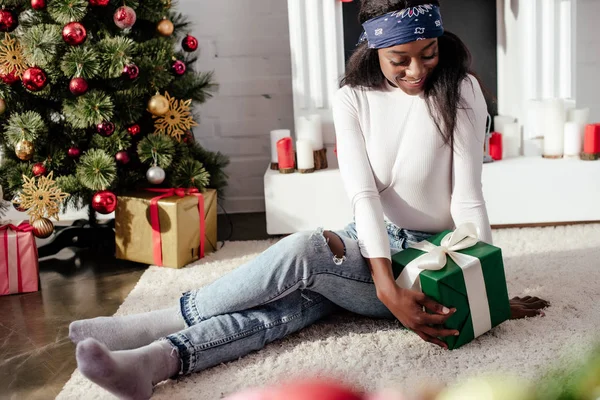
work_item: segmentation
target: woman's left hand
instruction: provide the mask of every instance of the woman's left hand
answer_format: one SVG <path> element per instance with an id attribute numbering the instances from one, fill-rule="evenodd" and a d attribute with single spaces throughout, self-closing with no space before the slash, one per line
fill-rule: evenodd
<path id="1" fill-rule="evenodd" d="M 526 296 L 521 298 L 520 297 L 516 297 L 510 300 L 511 319 L 518 319 L 528 317 L 545 316 L 544 312 L 541 310 L 551 305 L 548 301 L 541 299 L 537 297 Z"/>

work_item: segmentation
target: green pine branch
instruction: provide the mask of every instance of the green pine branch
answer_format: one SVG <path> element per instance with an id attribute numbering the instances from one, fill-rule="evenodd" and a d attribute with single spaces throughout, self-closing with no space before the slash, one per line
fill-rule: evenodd
<path id="1" fill-rule="evenodd" d="M 16 161 L 11 159 L 12 160 L 6 160 L 0 168 L 0 182 L 6 195 L 12 193 L 13 195 L 9 197 L 11 198 L 22 189 L 23 184 L 23 180 L 22 176 L 32 177 L 33 175 L 30 163 Z"/>
<path id="2" fill-rule="evenodd" d="M 148 88 L 140 88 L 137 86 L 131 89 L 118 91 L 114 93 L 115 115 L 122 122 L 129 125 L 135 123 L 141 119 L 147 107 L 144 97 L 148 94 Z"/>
<path id="3" fill-rule="evenodd" d="M 62 57 L 61 68 L 66 77 L 81 77 L 87 79 L 91 79 L 97 77 L 100 73 L 102 64 L 101 63 L 100 56 L 93 47 L 86 46 L 81 46 L 77 47 L 73 47 Z"/>
<path id="4" fill-rule="evenodd" d="M 74 208 L 79 209 L 83 208 L 85 204 L 84 204 L 83 200 L 89 198 L 89 190 L 82 186 L 78 179 L 76 175 L 72 174 L 67 175 L 59 176 L 56 180 L 57 185 L 63 192 L 71 194 L 63 202 L 63 208 L 73 207 Z"/>
<path id="5" fill-rule="evenodd" d="M 0 2 L 0 6 L 1 6 L 12 9 L 17 8 L 22 8 L 28 3 L 24 0 L 3 0 L 1 1 Z"/>
<path id="6" fill-rule="evenodd" d="M 107 154 L 114 155 L 118 152 L 126 149 L 130 147 L 131 143 L 131 137 L 125 129 L 121 129 L 117 128 L 113 134 L 107 138 L 97 134 L 93 135 L 90 143 L 90 147 L 104 150 Z"/>
<path id="7" fill-rule="evenodd" d="M 165 135 L 159 134 L 152 134 L 147 136 L 138 143 L 138 156 L 141 162 L 151 165 L 157 164 L 156 165 L 164 169 L 168 168 L 172 163 L 175 152 L 174 140 Z"/>
<path id="8" fill-rule="evenodd" d="M 28 12 L 24 12 L 19 15 L 19 26 L 18 31 L 23 32 L 30 28 L 47 22 L 54 23 L 45 10 L 35 11 L 37 10 L 31 10 L 30 1 L 23 1 L 24 5 L 28 8 Z"/>
<path id="9" fill-rule="evenodd" d="M 81 159 L 77 168 L 77 178 L 82 185 L 88 189 L 96 191 L 108 189 L 113 183 L 116 177 L 116 163 L 114 159 L 104 151 L 100 149 L 92 149 L 87 152 Z"/>
<path id="10" fill-rule="evenodd" d="M 180 13 L 171 13 L 170 18 L 174 25 L 175 31 L 174 29 L 174 34 L 178 39 L 184 36 L 190 28 L 190 23 L 188 19 Z"/>
<path id="11" fill-rule="evenodd" d="M 177 166 L 172 174 L 166 174 L 170 177 L 171 187 L 177 187 L 190 188 L 194 187 L 201 191 L 207 188 L 210 182 L 210 174 L 206 170 L 200 161 L 192 159 L 185 159 L 178 163 Z"/>
<path id="12" fill-rule="evenodd" d="M 84 0 L 50 0 L 47 6 L 47 10 L 51 17 L 57 22 L 62 24 L 66 24 L 73 21 L 79 21 L 83 19 L 87 12 L 88 1 Z"/>
<path id="13" fill-rule="evenodd" d="M 152 92 L 168 86 L 174 78 L 171 70 L 172 58 L 174 55 L 172 43 L 164 38 L 155 38 L 143 43 L 139 45 L 139 54 L 143 55 L 137 59 L 140 70 L 140 75 L 138 79 L 138 85 L 148 88 Z"/>
<path id="14" fill-rule="evenodd" d="M 169 91 L 171 95 L 177 98 L 192 99 L 194 102 L 203 103 L 214 96 L 212 95 L 218 91 L 218 85 L 213 81 L 214 75 L 212 71 L 198 74 L 187 73 L 172 82 Z"/>
<path id="15" fill-rule="evenodd" d="M 132 40 L 128 38 L 119 36 L 102 39 L 98 44 L 98 50 L 102 67 L 101 71 L 104 78 L 117 78 L 121 76 L 125 65 L 131 63 L 137 51 L 137 44 Z"/>
<path id="16" fill-rule="evenodd" d="M 33 142 L 41 135 L 45 134 L 47 131 L 47 127 L 40 114 L 34 111 L 29 111 L 21 113 L 13 113 L 10 118 L 6 127 L 5 132 L 8 140 L 13 146 L 18 142 L 23 139 Z"/>
<path id="17" fill-rule="evenodd" d="M 159 21 L 164 16 L 169 14 L 169 8 L 170 0 L 146 0 L 139 3 L 136 12 L 139 18 L 155 22 Z"/>
<path id="18" fill-rule="evenodd" d="M 226 174 L 225 169 L 230 163 L 229 157 L 219 152 L 214 152 L 204 149 L 198 142 L 193 142 L 188 148 L 188 150 L 194 159 L 201 161 L 210 175 L 210 182 L 208 186 L 217 190 L 219 198 L 224 198 L 224 190 L 227 186 L 229 176 Z"/>
<path id="19" fill-rule="evenodd" d="M 113 116 L 114 105 L 109 95 L 99 90 L 93 90 L 79 97 L 75 100 L 68 99 L 63 102 L 63 114 L 68 122 L 75 128 L 84 129 L 97 125 L 104 121 L 110 121 Z"/>
<path id="20" fill-rule="evenodd" d="M 51 63 L 55 62 L 58 52 L 59 47 L 64 43 L 61 34 L 61 27 L 57 25 L 41 24 L 32 27 L 24 31 L 20 38 L 20 42 L 22 46 L 24 55 L 29 65 L 35 65 L 42 68 L 47 68 Z"/>

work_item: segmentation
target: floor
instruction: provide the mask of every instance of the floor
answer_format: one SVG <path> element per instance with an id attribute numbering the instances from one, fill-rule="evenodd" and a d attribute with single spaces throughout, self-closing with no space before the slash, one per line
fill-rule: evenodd
<path id="1" fill-rule="evenodd" d="M 68 340 L 68 325 L 74 320 L 114 314 L 148 266 L 116 259 L 106 255 L 99 255 L 87 250 L 70 251 L 66 249 L 56 257 L 40 260 L 40 271 L 41 291 L 34 293 L 0 297 L 0 389 L 0 399 L 50 399 L 56 396 L 75 368 L 74 345 Z M 268 238 L 264 213 L 218 216 L 218 240 L 260 240 Z"/>

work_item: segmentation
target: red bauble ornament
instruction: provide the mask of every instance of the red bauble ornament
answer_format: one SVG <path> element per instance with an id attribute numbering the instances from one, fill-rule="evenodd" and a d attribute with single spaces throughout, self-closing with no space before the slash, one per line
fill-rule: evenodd
<path id="1" fill-rule="evenodd" d="M 64 26 L 62 33 L 63 38 L 66 43 L 73 46 L 82 45 L 80 44 L 84 43 L 87 37 L 87 32 L 85 28 L 81 23 L 77 22 L 70 22 Z"/>
<path id="2" fill-rule="evenodd" d="M 40 162 L 33 165 L 32 170 L 33 174 L 37 177 L 37 176 L 46 175 L 47 173 L 47 169 L 42 162 Z"/>
<path id="3" fill-rule="evenodd" d="M 46 0 L 31 0 L 31 7 L 36 10 L 42 10 L 46 8 Z"/>
<path id="4" fill-rule="evenodd" d="M 12 85 L 20 80 L 20 77 L 15 74 L 15 71 L 12 71 L 8 73 L 0 73 L 0 78 L 8 85 Z"/>
<path id="5" fill-rule="evenodd" d="M 114 133 L 115 129 L 115 124 L 109 121 L 103 121 L 103 122 L 97 125 L 97 131 L 101 136 L 108 137 L 110 136 Z"/>
<path id="6" fill-rule="evenodd" d="M 84 78 L 78 77 L 71 79 L 69 86 L 70 91 L 73 95 L 78 96 L 82 95 L 86 93 L 88 89 L 88 84 L 87 82 Z"/>
<path id="7" fill-rule="evenodd" d="M 68 156 L 72 158 L 76 158 L 80 157 L 81 153 L 81 151 L 79 148 L 75 147 L 71 147 L 68 151 Z"/>
<path id="8" fill-rule="evenodd" d="M 141 131 L 141 129 L 139 125 L 137 124 L 135 124 L 127 128 L 128 131 L 130 135 L 134 136 L 138 135 Z"/>
<path id="9" fill-rule="evenodd" d="M 104 7 L 108 5 L 110 1 L 111 0 L 89 0 L 89 4 L 92 6 L 97 7 Z"/>
<path id="10" fill-rule="evenodd" d="M 126 29 L 131 28 L 135 24 L 136 20 L 136 14 L 134 10 L 130 7 L 126 6 L 121 6 L 123 7 L 118 8 L 113 17 L 114 23 L 121 29 Z"/>
<path id="11" fill-rule="evenodd" d="M 140 71 L 138 66 L 132 63 L 125 66 L 122 75 L 130 80 L 135 80 L 139 75 Z"/>
<path id="12" fill-rule="evenodd" d="M 11 32 L 16 28 L 18 24 L 18 20 L 17 16 L 10 11 L 6 10 L 0 10 L 0 31 L 5 32 Z"/>
<path id="13" fill-rule="evenodd" d="M 198 46 L 198 40 L 194 37 L 190 35 L 187 35 L 182 41 L 182 46 L 185 51 L 192 52 L 197 50 Z"/>
<path id="14" fill-rule="evenodd" d="M 175 74 L 180 76 L 184 74 L 186 71 L 186 67 L 185 63 L 180 60 L 176 60 L 173 64 L 172 66 L 172 70 Z"/>
<path id="15" fill-rule="evenodd" d="M 117 204 L 117 199 L 116 195 L 112 192 L 107 190 L 104 190 L 97 192 L 93 195 L 91 204 L 93 209 L 97 212 L 101 214 L 109 214 L 113 212 L 116 208 Z"/>
<path id="16" fill-rule="evenodd" d="M 117 152 L 115 156 L 116 161 L 120 163 L 122 165 L 129 163 L 130 159 L 130 157 L 127 151 L 123 150 L 118 152 Z"/>
<path id="17" fill-rule="evenodd" d="M 37 67 L 29 67 L 22 75 L 22 82 L 24 87 L 29 90 L 35 92 L 43 89 L 47 85 L 48 81 L 46 74 L 41 68 Z"/>

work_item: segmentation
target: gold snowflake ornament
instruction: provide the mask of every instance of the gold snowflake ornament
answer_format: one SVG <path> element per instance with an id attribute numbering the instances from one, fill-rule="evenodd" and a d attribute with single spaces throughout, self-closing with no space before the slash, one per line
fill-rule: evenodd
<path id="1" fill-rule="evenodd" d="M 193 118 L 190 111 L 191 99 L 186 101 L 180 100 L 173 98 L 165 91 L 165 96 L 169 102 L 169 111 L 164 115 L 160 116 L 152 115 L 155 120 L 155 134 L 161 133 L 173 137 L 179 141 L 181 141 L 189 129 L 198 125 Z"/>
<path id="2" fill-rule="evenodd" d="M 15 76 L 21 77 L 23 73 L 28 67 L 23 55 L 22 52 L 21 46 L 18 41 L 7 33 L 5 33 L 5 38 L 0 43 L 0 73 L 7 74 L 14 71 Z"/>
<path id="3" fill-rule="evenodd" d="M 57 187 L 56 183 L 53 179 L 53 172 L 49 172 L 48 176 L 40 176 L 36 183 L 36 178 L 29 178 L 23 175 L 24 183 L 21 198 L 21 207 L 27 209 L 31 220 L 34 221 L 45 217 L 58 219 L 59 208 L 62 201 L 70 195 L 63 192 Z"/>

